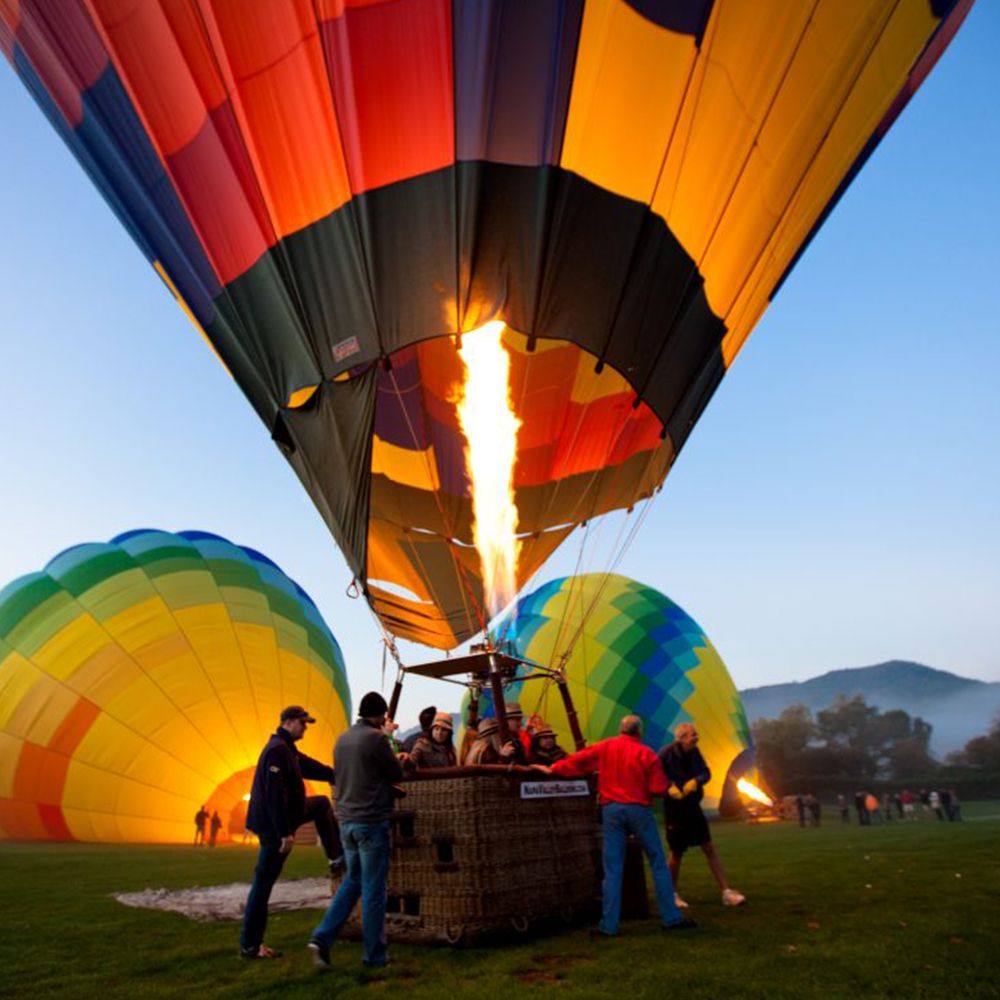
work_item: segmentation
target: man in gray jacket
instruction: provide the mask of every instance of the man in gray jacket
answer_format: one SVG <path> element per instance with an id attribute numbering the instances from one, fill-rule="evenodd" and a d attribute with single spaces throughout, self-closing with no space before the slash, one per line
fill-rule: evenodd
<path id="1" fill-rule="evenodd" d="M 384 730 L 388 706 L 380 694 L 371 691 L 362 698 L 359 708 L 359 720 L 338 739 L 334 751 L 337 782 L 337 811 L 346 865 L 346 876 L 309 941 L 316 965 L 327 970 L 330 966 L 330 948 L 360 898 L 362 902 L 362 922 L 365 966 L 382 967 L 387 965 L 385 919 L 391 824 L 395 795 L 393 785 L 404 777 L 402 768 L 391 748 Z"/>

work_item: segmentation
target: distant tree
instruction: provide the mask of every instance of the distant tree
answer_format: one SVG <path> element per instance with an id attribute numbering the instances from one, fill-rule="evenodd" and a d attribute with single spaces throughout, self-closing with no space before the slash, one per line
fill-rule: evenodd
<path id="1" fill-rule="evenodd" d="M 795 787 L 802 777 L 804 758 L 815 733 L 815 726 L 810 710 L 804 704 L 794 704 L 784 709 L 777 719 L 758 719 L 753 723 L 752 730 L 757 763 L 765 779 L 777 793 L 785 794 Z"/>
<path id="2" fill-rule="evenodd" d="M 1000 715 L 998 715 L 985 735 L 978 736 L 968 741 L 963 749 L 949 756 L 948 762 L 953 765 L 984 769 L 1000 769 Z"/>
<path id="3" fill-rule="evenodd" d="M 814 720 L 806 705 L 797 704 L 785 709 L 777 719 L 758 719 L 752 727 L 759 768 L 777 792 L 787 793 L 809 788 L 836 785 L 854 787 L 887 778 L 902 780 L 929 774 L 938 766 L 928 752 L 932 726 L 919 717 L 913 718 L 903 710 L 880 711 L 861 696 L 849 698 L 841 696 L 830 707 L 818 713 Z"/>

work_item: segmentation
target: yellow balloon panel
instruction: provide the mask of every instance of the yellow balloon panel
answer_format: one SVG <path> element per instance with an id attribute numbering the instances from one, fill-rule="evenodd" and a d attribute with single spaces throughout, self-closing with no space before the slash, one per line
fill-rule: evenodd
<path id="1" fill-rule="evenodd" d="M 55 557 L 42 572 L 19 579 L 0 591 L 0 838 L 75 840 L 184 842 L 192 835 L 193 815 L 206 803 L 235 816 L 249 790 L 257 755 L 287 704 L 304 704 L 318 720 L 302 749 L 313 757 L 329 760 L 334 739 L 349 724 L 350 703 L 340 648 L 308 595 L 266 557 L 208 533 L 143 531 L 122 535 L 108 543 L 77 546 Z"/>

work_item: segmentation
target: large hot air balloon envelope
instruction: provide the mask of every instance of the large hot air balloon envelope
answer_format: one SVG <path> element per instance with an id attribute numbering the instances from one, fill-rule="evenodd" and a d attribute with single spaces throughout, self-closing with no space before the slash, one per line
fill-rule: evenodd
<path id="1" fill-rule="evenodd" d="M 305 739 L 305 751 L 327 760 L 335 737 L 350 723 L 350 700 L 340 648 L 309 596 L 264 555 L 203 532 L 170 533 L 144 530 L 121 535 L 106 544 L 81 544 L 58 555 L 41 571 L 16 580 L 0 591 L 0 839 L 165 842 L 191 840 L 194 814 L 203 803 L 226 819 L 241 811 L 260 749 L 288 703 L 305 704 L 318 720 Z"/>
<path id="2" fill-rule="evenodd" d="M 516 655 L 547 668 L 563 668 L 583 734 L 588 744 L 618 734 L 621 719 L 632 712 L 643 717 L 644 741 L 656 751 L 671 740 L 678 724 L 693 721 L 700 731 L 700 748 L 713 774 L 705 792 L 706 807 L 717 809 L 724 792 L 735 800 L 734 781 L 753 772 L 754 760 L 750 731 L 742 702 L 723 661 L 700 626 L 675 603 L 658 591 L 621 575 L 587 574 L 553 580 L 520 600 L 512 617 L 497 628 Z M 558 732 L 560 745 L 572 751 L 573 742 L 566 713 L 554 684 L 539 677 L 514 683 L 505 693 L 506 700 L 519 700 L 526 715 L 538 714 Z M 493 715 L 492 700 L 487 690 L 480 705 L 480 716 Z"/>
<path id="3" fill-rule="evenodd" d="M 247 396 L 304 483 L 382 622 L 395 634 L 448 649 L 483 627 L 483 591 L 454 392 L 461 375 L 457 336 L 495 317 L 507 322 L 511 400 L 522 423 L 514 481 L 522 542 L 516 582 L 521 585 L 578 523 L 649 496 L 662 482 L 696 420 L 800 251 L 947 45 L 972 0 L 198 0 L 18 0 L 0 6 L 0 42 L 20 77 Z"/>

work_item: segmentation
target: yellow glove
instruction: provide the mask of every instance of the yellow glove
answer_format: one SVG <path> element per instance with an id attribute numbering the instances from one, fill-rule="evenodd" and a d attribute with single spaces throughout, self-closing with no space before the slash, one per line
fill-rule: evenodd
<path id="1" fill-rule="evenodd" d="M 683 794 L 686 795 L 696 792 L 698 788 L 698 783 L 696 779 L 692 778 L 683 785 Z"/>
<path id="2" fill-rule="evenodd" d="M 668 795 L 672 798 L 676 800 L 683 800 L 684 795 L 680 788 L 675 785 L 671 785 L 668 790 Z"/>

